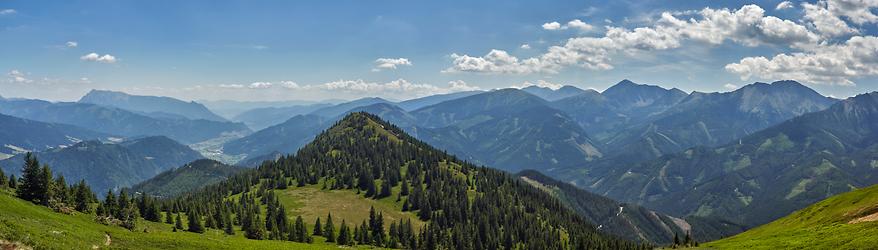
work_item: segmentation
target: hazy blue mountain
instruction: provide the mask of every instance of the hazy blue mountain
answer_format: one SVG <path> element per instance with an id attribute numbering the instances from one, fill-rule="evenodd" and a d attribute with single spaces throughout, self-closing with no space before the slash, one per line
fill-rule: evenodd
<path id="1" fill-rule="evenodd" d="M 165 171 L 147 180 L 135 185 L 131 188 L 133 191 L 159 197 L 172 197 L 187 192 L 192 191 L 205 186 L 219 182 L 226 179 L 230 176 L 243 170 L 245 168 L 227 165 L 217 161 L 206 159 L 200 159 L 176 168 Z"/>
<path id="2" fill-rule="evenodd" d="M 676 104 L 688 95 L 684 92 L 676 88 L 666 89 L 656 85 L 638 84 L 627 80 L 623 80 L 607 89 L 602 94 L 611 104 L 617 111 L 630 117 L 635 121 L 639 117 L 647 117 L 662 112 Z"/>
<path id="3" fill-rule="evenodd" d="M 268 154 L 275 151 L 287 154 L 296 152 L 301 147 L 309 142 L 321 131 L 330 126 L 334 122 L 333 118 L 327 118 L 315 115 L 297 115 L 280 124 L 269 127 L 251 134 L 245 137 L 224 144 L 223 149 L 224 153 L 234 155 L 239 155 L 243 154 L 249 157 L 256 157 Z"/>
<path id="4" fill-rule="evenodd" d="M 302 115 L 307 114 L 319 109 L 331 106 L 331 104 L 324 104 L 299 105 L 280 107 L 273 107 L 257 108 L 245 111 L 231 118 L 231 121 L 242 122 L 250 128 L 254 130 L 260 130 L 275 125 L 279 124 L 297 115 Z"/>
<path id="5" fill-rule="evenodd" d="M 24 119 L 0 114 L 0 159 L 4 159 L 25 151 L 39 151 L 67 146 L 86 140 L 107 139 L 109 135 L 96 132 L 70 125 L 47 123 Z"/>
<path id="6" fill-rule="evenodd" d="M 345 102 L 345 100 L 304 101 L 300 100 L 280 101 L 245 101 L 223 100 L 197 100 L 213 112 L 227 119 L 230 119 L 244 112 L 255 109 L 277 107 L 302 106 L 306 106 L 316 104 L 329 104 Z"/>
<path id="7" fill-rule="evenodd" d="M 366 112 L 380 117 L 407 131 L 411 134 L 416 134 L 411 131 L 416 129 L 418 122 L 416 117 L 402 108 L 396 105 L 385 103 L 377 103 L 369 105 L 358 107 L 350 110 L 341 116 L 343 116 L 349 113 L 358 112 Z M 340 119 L 343 117 L 339 117 L 336 119 Z"/>
<path id="8" fill-rule="evenodd" d="M 473 95 L 478 94 L 485 91 L 464 91 L 462 92 L 458 92 L 446 94 L 433 95 L 404 101 L 395 104 L 406 111 L 412 111 L 424 107 L 437 104 L 446 101 L 456 99 Z"/>
<path id="9" fill-rule="evenodd" d="M 506 170 L 514 171 L 526 168 L 541 169 L 582 165 L 601 156 L 601 152 L 582 129 L 562 112 L 548 106 L 548 102 L 538 97 L 518 89 L 502 89 L 457 99 L 422 108 L 412 112 L 421 128 L 417 132 L 418 138 L 438 148 L 444 149 L 468 160 Z"/>
<path id="10" fill-rule="evenodd" d="M 630 160 L 639 159 L 644 160 L 657 157 L 667 153 L 678 152 L 694 146 L 715 146 L 723 144 L 803 114 L 825 109 L 837 101 L 823 96 L 811 89 L 794 81 L 779 81 L 771 84 L 759 83 L 750 84 L 732 92 L 718 93 L 693 93 L 682 100 L 678 104 L 640 124 L 634 125 L 606 140 L 608 149 Z"/>
<path id="11" fill-rule="evenodd" d="M 822 111 L 805 114 L 716 148 L 698 147 L 638 164 L 612 164 L 591 166 L 586 174 L 571 177 L 584 172 L 577 170 L 555 174 L 597 193 L 626 202 L 631 202 L 679 216 L 689 215 L 722 217 L 750 226 L 763 224 L 835 194 L 878 183 L 878 116 L 878 92 L 856 96 L 837 103 Z"/>
<path id="12" fill-rule="evenodd" d="M 35 153 L 41 163 L 50 165 L 55 174 L 63 174 L 69 183 L 84 179 L 96 192 L 113 188 L 127 187 L 152 177 L 171 168 L 181 165 L 203 157 L 201 155 L 187 147 L 165 137 L 146 137 L 116 144 L 104 143 L 97 141 L 84 141 L 65 148 L 58 148 Z M 22 154 L 0 162 L 0 164 L 5 172 L 20 175 L 24 159 Z"/>
<path id="13" fill-rule="evenodd" d="M 244 124 L 238 123 L 210 121 L 211 120 L 165 119 L 155 118 L 122 109 L 87 103 L 55 103 L 39 100 L 7 100 L 0 100 L 0 113 L 37 121 L 53 123 L 68 124 L 99 132 L 129 137 L 158 135 L 166 136 L 184 143 L 193 143 L 215 138 L 227 133 L 249 133 L 250 131 Z"/>
<path id="14" fill-rule="evenodd" d="M 147 115 L 159 118 L 186 118 L 194 120 L 201 119 L 215 121 L 226 122 L 227 120 L 213 113 L 203 105 L 196 102 L 187 102 L 173 98 L 167 97 L 131 95 L 121 92 L 101 90 L 92 90 L 79 100 L 80 103 L 89 103 L 119 108 L 131 111 L 139 112 Z"/>
<path id="15" fill-rule="evenodd" d="M 378 103 L 393 103 L 391 102 L 380 98 L 374 97 L 364 98 L 331 106 L 319 109 L 314 111 L 308 114 L 315 115 L 330 118 L 334 118 L 342 115 L 346 112 L 358 107 L 365 106 Z"/>
<path id="16" fill-rule="evenodd" d="M 556 90 L 547 87 L 531 86 L 522 88 L 522 90 L 529 93 L 537 96 L 547 101 L 554 101 L 574 96 L 585 93 L 586 91 L 570 85 L 566 85 Z"/>
<path id="17" fill-rule="evenodd" d="M 598 226 L 600 231 L 635 241 L 645 241 L 661 245 L 672 244 L 674 235 L 684 235 L 691 232 L 693 237 L 702 242 L 721 238 L 742 232 L 745 228 L 739 225 L 710 218 L 700 218 L 696 217 L 678 218 L 650 210 L 640 206 L 623 203 L 583 190 L 572 185 L 553 179 L 533 170 L 525 170 L 516 175 L 525 182 L 551 194 L 591 223 Z"/>
<path id="18" fill-rule="evenodd" d="M 630 121 L 630 117 L 616 111 L 616 107 L 605 97 L 600 93 L 594 90 L 586 90 L 579 94 L 551 102 L 551 106 L 566 113 L 584 129 L 588 133 L 595 138 L 600 138 L 607 137 L 621 127 L 628 126 Z"/>

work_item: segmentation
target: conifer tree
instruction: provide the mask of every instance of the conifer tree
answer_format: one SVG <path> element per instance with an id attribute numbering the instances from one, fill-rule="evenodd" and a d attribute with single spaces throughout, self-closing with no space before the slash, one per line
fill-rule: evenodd
<path id="1" fill-rule="evenodd" d="M 300 242 L 306 242 L 307 238 L 307 230 L 305 225 L 301 216 L 297 216 L 296 220 L 295 221 L 295 228 L 294 226 L 295 237 L 293 241 Z"/>
<path id="2" fill-rule="evenodd" d="M 253 213 L 251 218 L 248 226 L 245 232 L 245 236 L 249 239 L 256 239 L 260 240 L 266 238 L 266 232 L 265 227 L 263 222 L 262 224 L 260 217 L 258 213 Z"/>
<path id="3" fill-rule="evenodd" d="M 184 229 L 183 228 L 182 219 L 180 213 L 177 213 L 176 216 L 175 225 L 175 229 L 180 230 Z"/>
<path id="4" fill-rule="evenodd" d="M 89 205 L 92 201 L 92 196 L 94 195 L 91 190 L 87 185 L 84 180 L 80 180 L 80 181 L 76 186 L 74 191 L 75 209 L 80 212 L 89 213 L 90 209 Z"/>
<path id="5" fill-rule="evenodd" d="M 19 188 L 18 187 L 18 179 L 14 174 L 10 174 L 9 180 L 7 184 L 10 188 L 15 189 Z"/>
<path id="6" fill-rule="evenodd" d="M 334 225 L 332 219 L 331 213 L 329 213 L 327 217 L 327 220 L 325 226 L 323 230 L 323 236 L 327 238 L 326 242 L 334 242 L 336 237 L 335 236 Z"/>
<path id="7" fill-rule="evenodd" d="M 55 198 L 54 180 L 50 169 L 48 165 L 43 165 L 40 174 L 38 178 L 38 188 L 36 191 L 39 203 L 45 206 L 49 206 L 50 201 L 54 196 Z"/>
<path id="8" fill-rule="evenodd" d="M 6 186 L 8 180 L 6 175 L 5 174 L 2 170 L 2 168 L 0 168 L 0 188 L 4 188 L 2 187 Z"/>
<path id="9" fill-rule="evenodd" d="M 28 152 L 25 156 L 25 162 L 22 171 L 21 183 L 16 191 L 17 196 L 21 199 L 34 202 L 37 199 L 40 191 L 39 182 L 41 171 L 39 162 L 32 153 Z"/>
<path id="10" fill-rule="evenodd" d="M 317 217 L 315 223 L 315 224 L 312 235 L 317 236 L 322 236 L 323 234 L 321 222 L 319 217 Z"/>
<path id="11" fill-rule="evenodd" d="M 343 218 L 343 220 L 340 226 L 339 233 L 337 240 L 336 240 L 338 245 L 351 245 L 352 241 L 350 234 L 350 232 L 345 220 Z"/>
<path id="12" fill-rule="evenodd" d="M 188 224 L 188 231 L 196 233 L 204 233 L 205 230 L 203 225 L 202 224 L 201 219 L 201 215 L 194 210 L 196 209 L 190 209 L 188 213 L 187 212 Z"/>
<path id="13" fill-rule="evenodd" d="M 171 225 L 175 224 L 174 223 L 174 221 L 172 213 L 170 211 L 165 213 L 165 223 Z"/>

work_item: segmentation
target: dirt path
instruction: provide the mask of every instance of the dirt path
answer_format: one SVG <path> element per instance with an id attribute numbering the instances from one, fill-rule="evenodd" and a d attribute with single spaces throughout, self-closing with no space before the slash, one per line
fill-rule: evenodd
<path id="1" fill-rule="evenodd" d="M 878 221 L 878 212 L 858 218 L 852 220 L 847 223 L 849 224 L 853 224 L 857 223 L 874 221 Z"/>

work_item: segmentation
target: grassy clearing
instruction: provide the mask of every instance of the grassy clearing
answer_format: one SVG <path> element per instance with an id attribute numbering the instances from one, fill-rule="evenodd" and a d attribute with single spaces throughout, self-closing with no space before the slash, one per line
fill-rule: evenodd
<path id="1" fill-rule="evenodd" d="M 385 221 L 384 225 L 388 229 L 391 222 L 410 219 L 417 231 L 425 223 L 418 219 L 415 213 L 401 211 L 402 201 L 396 202 L 397 195 L 400 190 L 399 186 L 393 188 L 391 196 L 376 200 L 369 198 L 365 198 L 363 193 L 357 194 L 355 190 L 324 190 L 321 183 L 299 187 L 291 187 L 285 190 L 276 190 L 279 200 L 287 208 L 287 212 L 291 219 L 301 215 L 310 229 L 318 216 L 324 224 L 328 212 L 332 213 L 333 221 L 338 229 L 343 218 L 350 225 L 358 225 L 364 220 L 368 220 L 370 207 L 374 207 L 378 211 L 382 212 Z"/>
<path id="2" fill-rule="evenodd" d="M 838 195 L 827 199 L 778 220 L 732 237 L 704 244 L 703 247 L 714 249 L 875 249 L 878 244 L 878 221 L 863 222 L 850 224 L 851 221 L 878 212 L 878 185 Z"/>
<path id="3" fill-rule="evenodd" d="M 93 221 L 93 215 L 83 214 L 68 215 L 56 213 L 45 207 L 35 205 L 13 197 L 11 190 L 0 190 L 0 240 L 15 242 L 38 249 L 88 249 L 93 248 L 116 249 L 336 249 L 343 248 L 330 243 L 325 243 L 323 238 L 315 237 L 315 244 L 306 244 L 282 241 L 256 240 L 247 240 L 239 230 L 234 236 L 228 236 L 217 230 L 209 230 L 203 234 L 184 232 L 172 232 L 171 225 L 140 220 L 135 230 L 129 231 L 120 227 L 103 225 Z"/>

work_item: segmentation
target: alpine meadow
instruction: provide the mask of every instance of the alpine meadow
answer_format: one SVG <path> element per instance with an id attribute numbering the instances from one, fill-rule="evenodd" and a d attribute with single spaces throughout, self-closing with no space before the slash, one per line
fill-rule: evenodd
<path id="1" fill-rule="evenodd" d="M 0 0 L 0 135 L 0 249 L 425 249 L 488 250 L 806 249 L 877 249 L 878 244 L 878 0 L 641 1 L 402 1 L 258 1 Z"/>

